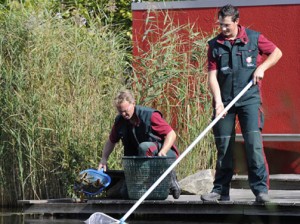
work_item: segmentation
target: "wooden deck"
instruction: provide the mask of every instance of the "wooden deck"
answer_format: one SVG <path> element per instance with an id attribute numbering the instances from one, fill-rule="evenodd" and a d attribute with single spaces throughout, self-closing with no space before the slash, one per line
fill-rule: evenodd
<path id="1" fill-rule="evenodd" d="M 154 215 L 234 215 L 257 216 L 285 216 L 298 217 L 300 221 L 300 190 L 270 190 L 269 193 L 271 200 L 271 202 L 264 204 L 255 203 L 255 197 L 249 189 L 230 189 L 231 201 L 215 203 L 207 202 L 202 202 L 199 195 L 181 195 L 179 199 L 175 200 L 170 196 L 165 200 L 146 200 L 137 208 L 133 214 Z M 18 202 L 23 206 L 23 210 L 25 214 L 37 214 L 57 216 L 76 214 L 89 215 L 95 212 L 101 212 L 112 215 L 121 215 L 126 213 L 132 206 L 136 202 L 133 200 L 122 200 L 100 199 L 94 199 L 81 203 L 76 199 L 54 199 L 52 200 L 23 200 Z"/>
<path id="2" fill-rule="evenodd" d="M 273 174 L 269 176 L 270 180 L 270 186 L 271 190 L 300 190 L 300 174 Z M 234 175 L 231 182 L 231 186 L 232 188 L 241 189 L 249 189 L 249 186 L 248 179 L 247 175 Z"/>

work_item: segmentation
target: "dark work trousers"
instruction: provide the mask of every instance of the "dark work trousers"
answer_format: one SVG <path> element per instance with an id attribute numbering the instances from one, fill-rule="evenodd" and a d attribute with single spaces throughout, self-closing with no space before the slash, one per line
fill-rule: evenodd
<path id="1" fill-rule="evenodd" d="M 262 192 L 267 193 L 269 186 L 269 176 L 268 165 L 264 153 L 261 134 L 261 131 L 263 127 L 264 117 L 259 104 L 252 104 L 238 107 L 232 107 L 228 112 L 225 118 L 221 118 L 213 128 L 217 150 L 217 157 L 216 170 L 213 191 L 222 195 L 229 195 L 230 184 L 233 174 L 234 165 L 233 162 L 233 151 L 235 140 L 236 115 L 238 118 L 245 143 L 245 147 L 247 160 L 248 174 L 248 179 L 250 187 L 255 196 Z M 244 161 L 236 161 L 240 163 Z"/>

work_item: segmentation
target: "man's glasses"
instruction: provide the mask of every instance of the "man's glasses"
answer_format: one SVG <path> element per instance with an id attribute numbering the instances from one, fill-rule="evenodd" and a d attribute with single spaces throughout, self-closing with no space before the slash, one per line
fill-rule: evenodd
<path id="1" fill-rule="evenodd" d="M 119 114 L 128 113 L 131 108 L 132 105 L 134 105 L 130 103 L 128 107 L 126 108 L 128 109 L 123 110 L 119 110 L 118 108 L 118 112 L 121 113 Z"/>

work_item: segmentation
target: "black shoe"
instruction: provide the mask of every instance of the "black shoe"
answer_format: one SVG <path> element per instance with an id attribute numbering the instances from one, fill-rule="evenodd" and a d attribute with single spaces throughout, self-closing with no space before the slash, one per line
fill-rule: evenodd
<path id="1" fill-rule="evenodd" d="M 212 193 L 209 193 L 201 195 L 201 197 L 200 197 L 202 201 L 209 201 L 213 202 L 222 201 L 230 201 L 230 196 L 228 195 L 222 195 L 218 193 L 214 192 L 210 192 Z"/>
<path id="2" fill-rule="evenodd" d="M 271 201 L 270 200 L 268 193 L 264 193 L 263 192 L 259 193 L 256 197 L 256 202 L 263 203 Z"/>
<path id="3" fill-rule="evenodd" d="M 170 191 L 170 192 L 172 195 L 174 199 L 178 199 L 179 198 L 181 193 L 181 189 L 178 182 L 177 183 L 177 179 L 175 171 L 171 171 L 170 175 L 171 175 Z"/>

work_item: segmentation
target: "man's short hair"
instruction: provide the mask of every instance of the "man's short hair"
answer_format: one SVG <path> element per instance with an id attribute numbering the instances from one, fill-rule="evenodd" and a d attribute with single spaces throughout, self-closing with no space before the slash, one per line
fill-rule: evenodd
<path id="1" fill-rule="evenodd" d="M 218 14 L 218 18 L 222 18 L 222 19 L 228 16 L 231 16 L 232 17 L 232 21 L 235 22 L 236 22 L 236 21 L 239 17 L 239 12 L 238 8 L 235 7 L 230 4 L 228 4 L 224 6 L 219 10 Z"/>
<path id="2" fill-rule="evenodd" d="M 116 106 L 117 106 L 124 102 L 125 101 L 129 102 L 130 103 L 135 103 L 135 100 L 133 95 L 131 91 L 127 89 L 123 90 L 119 91 L 119 92 L 116 96 L 114 100 L 115 107 Z"/>

